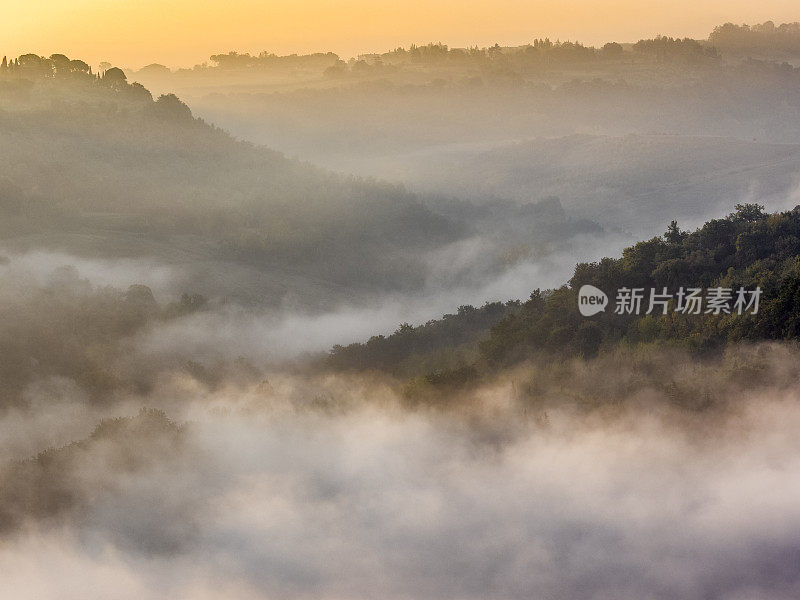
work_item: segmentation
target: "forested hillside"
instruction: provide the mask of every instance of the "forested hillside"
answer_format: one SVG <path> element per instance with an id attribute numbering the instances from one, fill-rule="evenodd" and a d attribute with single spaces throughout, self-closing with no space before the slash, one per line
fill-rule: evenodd
<path id="1" fill-rule="evenodd" d="M 576 134 L 622 136 L 631 133 L 724 136 L 770 143 L 799 143 L 797 96 L 800 83 L 800 27 L 795 23 L 766 23 L 750 27 L 727 24 L 714 29 L 707 40 L 658 36 L 629 43 L 611 40 L 593 47 L 576 41 L 533 37 L 519 46 L 452 47 L 441 43 L 420 44 L 341 60 L 336 55 L 278 56 L 268 50 L 256 56 L 243 53 L 214 54 L 209 61 L 188 69 L 149 68 L 129 73 L 154 89 L 179 91 L 199 113 L 237 134 L 337 169 L 414 182 L 414 159 L 430 160 L 443 151 L 458 149 L 484 149 L 538 137 L 561 137 Z"/>
<path id="2" fill-rule="evenodd" d="M 664 235 L 627 247 L 619 258 L 605 258 L 597 262 L 578 264 L 570 281 L 559 289 L 535 290 L 523 304 L 496 304 L 497 310 L 462 307 L 458 312 L 464 323 L 462 338 L 472 339 L 478 350 L 470 356 L 450 341 L 455 337 L 446 325 L 460 322 L 452 315 L 416 328 L 406 326 L 385 340 L 377 337 L 363 346 L 335 347 L 331 352 L 328 365 L 338 369 L 381 369 L 391 372 L 404 372 L 400 365 L 412 364 L 421 347 L 437 360 L 419 365 L 415 375 L 425 375 L 428 383 L 464 384 L 482 374 L 490 374 L 526 361 L 557 361 L 578 357 L 590 358 L 625 347 L 654 344 L 666 345 L 702 355 L 716 352 L 736 343 L 769 340 L 796 340 L 800 335 L 800 210 L 769 214 L 759 205 L 743 204 L 725 218 L 711 220 L 693 232 L 682 231 L 673 220 Z M 731 294 L 725 310 L 678 311 L 676 291 L 680 290 L 722 288 Z M 588 284 L 607 292 L 611 302 L 604 312 L 586 318 L 578 311 L 578 290 Z M 622 288 L 644 290 L 640 312 L 615 311 L 615 296 Z M 761 289 L 757 310 L 737 310 L 733 303 L 740 288 L 749 291 Z M 649 312 L 648 297 L 651 289 L 660 293 L 666 288 L 672 296 L 666 309 L 659 305 Z M 481 328 L 469 326 L 465 314 L 495 314 L 497 323 Z M 374 361 L 367 363 L 360 357 L 369 349 Z M 447 335 L 434 336 L 437 331 L 447 331 Z"/>
<path id="3" fill-rule="evenodd" d="M 629 43 L 611 39 L 594 47 L 579 41 L 549 39 L 533 24 L 530 38 L 520 37 L 520 45 L 454 46 L 435 42 L 358 55 L 348 60 L 332 54 L 278 56 L 268 48 L 258 55 L 241 52 L 218 53 L 191 69 L 150 68 L 128 72 L 154 89 L 176 91 L 201 115 L 237 135 L 336 170 L 400 183 L 421 194 L 451 196 L 478 204 L 528 204 L 556 195 L 570 218 L 596 221 L 607 231 L 622 231 L 627 243 L 657 234 L 662 223 L 674 218 L 692 229 L 738 203 L 759 201 L 773 211 L 794 207 L 800 134 L 800 59 L 797 23 L 765 23 L 756 26 L 721 24 L 704 39 L 656 36 Z M 582 250 L 571 255 L 570 263 L 597 253 Z"/>
<path id="4" fill-rule="evenodd" d="M 238 141 L 219 129 L 193 117 L 189 108 L 172 94 L 156 99 L 139 83 L 128 83 L 122 70 L 111 67 L 100 76 L 93 75 L 85 63 L 57 55 L 47 58 L 26 54 L 0 69 L 0 212 L 0 235 L 7 240 L 26 234 L 71 251 L 86 251 L 86 243 L 101 247 L 103 256 L 150 252 L 168 237 L 180 250 L 224 260 L 293 269 L 338 284 L 399 287 L 415 282 L 415 253 L 455 239 L 462 232 L 444 218 L 429 211 L 417 197 L 396 186 L 335 175 L 267 149 Z"/>
<path id="5" fill-rule="evenodd" d="M 309 307 L 331 306 L 386 294 L 421 289 L 429 282 L 435 253 L 451 244 L 482 236 L 487 240 L 480 259 L 481 283 L 512 265 L 510 254 L 524 258 L 538 245 L 552 251 L 574 236 L 600 231 L 596 224 L 573 220 L 552 200 L 538 208 L 536 197 L 510 212 L 456 202 L 451 196 L 422 196 L 395 184 L 332 173 L 266 148 L 244 142 L 192 115 L 191 109 L 172 93 L 153 98 L 145 86 L 129 82 L 124 72 L 114 67 L 95 75 L 84 62 L 57 55 L 46 58 L 28 54 L 3 64 L 0 75 L 0 242 L 15 251 L 48 248 L 89 257 L 145 257 L 161 264 L 178 264 L 186 274 L 188 290 L 248 303 L 277 305 L 288 297 Z"/>

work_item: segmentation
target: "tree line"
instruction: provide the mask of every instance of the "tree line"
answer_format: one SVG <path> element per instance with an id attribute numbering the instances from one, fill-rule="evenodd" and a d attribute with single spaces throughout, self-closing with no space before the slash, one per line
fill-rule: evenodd
<path id="1" fill-rule="evenodd" d="M 405 326 L 387 338 L 376 337 L 365 344 L 333 348 L 327 364 L 334 369 L 377 368 L 392 372 L 419 348 L 456 358 L 447 367 L 439 368 L 447 361 L 423 364 L 414 375 L 431 385 L 459 386 L 478 378 L 527 361 L 560 361 L 616 352 L 621 347 L 666 345 L 699 355 L 714 355 L 733 344 L 770 340 L 791 341 L 800 339 L 800 209 L 769 214 L 758 204 L 740 204 L 726 217 L 709 221 L 694 231 L 682 231 L 674 220 L 663 235 L 627 247 L 617 259 L 608 257 L 596 262 L 577 264 L 569 282 L 557 289 L 535 289 L 526 302 L 486 305 L 478 326 L 471 327 L 465 319 L 450 315 L 417 328 Z M 675 299 L 669 301 L 668 310 L 630 314 L 607 310 L 587 319 L 578 311 L 578 292 L 583 285 L 592 285 L 612 296 L 620 288 L 669 289 L 684 287 L 762 290 L 758 311 L 687 314 L 675 310 Z M 448 342 L 458 334 L 434 337 L 430 334 L 451 325 L 464 327 L 460 340 L 468 337 L 476 341 L 477 351 L 470 360 Z M 363 358 L 370 350 L 374 353 L 370 360 Z"/>

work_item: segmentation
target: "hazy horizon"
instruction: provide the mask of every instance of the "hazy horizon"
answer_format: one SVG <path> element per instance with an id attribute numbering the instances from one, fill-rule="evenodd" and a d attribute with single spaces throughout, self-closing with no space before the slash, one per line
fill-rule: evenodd
<path id="1" fill-rule="evenodd" d="M 138 68 L 156 62 L 175 68 L 189 67 L 208 59 L 209 54 L 232 51 L 256 53 L 266 51 L 283 54 L 333 51 L 345 58 L 417 43 L 441 42 L 454 47 L 502 45 L 522 45 L 538 37 L 575 41 L 594 46 L 613 40 L 623 43 L 660 35 L 680 37 L 706 38 L 715 26 L 728 22 L 751 24 L 771 20 L 777 22 L 798 20 L 798 12 L 794 3 L 783 0 L 770 0 L 757 6 L 745 1 L 697 3 L 681 0 L 656 5 L 627 0 L 596 2 L 581 0 L 568 6 L 546 0 L 456 3 L 451 1 L 423 2 L 415 0 L 395 5 L 354 0 L 335 4 L 318 0 L 301 3 L 246 0 L 235 5 L 212 0 L 200 6 L 189 0 L 158 2 L 147 0 L 132 6 L 110 8 L 103 0 L 82 0 L 66 3 L 49 0 L 43 4 L 19 4 L 6 7 L 4 23 L 0 25 L 0 37 L 6 43 L 0 54 L 14 56 L 29 52 L 48 56 L 57 52 L 79 57 L 95 65 L 105 61 L 128 68 Z"/>
<path id="2" fill-rule="evenodd" d="M 45 2 L 6 9 L 0 67 L 0 576 L 0 598 L 51 600 L 67 598 L 214 600 L 479 600 L 786 600 L 800 597 L 799 486 L 792 475 L 800 466 L 800 64 L 800 16 L 775 0 L 756 9 L 739 3 L 531 2 L 282 3 L 274 2 Z M 346 63 L 331 54 L 286 56 L 286 52 L 389 50 Z M 215 65 L 186 70 L 119 70 L 155 62 L 190 66 L 213 55 Z"/>

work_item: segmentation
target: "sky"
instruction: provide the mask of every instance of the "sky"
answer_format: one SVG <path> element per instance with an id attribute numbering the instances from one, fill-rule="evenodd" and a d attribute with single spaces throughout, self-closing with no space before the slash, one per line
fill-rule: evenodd
<path id="1" fill-rule="evenodd" d="M 0 54 L 15 56 L 29 52 L 46 55 L 60 52 L 95 65 L 104 60 L 123 67 L 137 68 L 157 61 L 172 67 L 189 66 L 206 61 L 211 54 L 230 51 L 257 53 L 264 50 L 281 54 L 333 50 L 345 59 L 363 52 L 383 51 L 400 46 L 440 41 L 454 47 L 523 44 L 538 36 L 597 45 L 609 41 L 633 41 L 656 34 L 705 38 L 715 25 L 728 21 L 749 24 L 771 20 L 777 23 L 800 20 L 800 6 L 796 0 L 567 0 L 201 0 L 1 0 Z"/>

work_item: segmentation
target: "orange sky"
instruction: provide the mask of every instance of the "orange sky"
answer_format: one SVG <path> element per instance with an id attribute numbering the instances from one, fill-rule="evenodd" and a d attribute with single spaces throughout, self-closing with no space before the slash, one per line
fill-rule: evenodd
<path id="1" fill-rule="evenodd" d="M 209 54 L 231 50 L 254 53 L 264 50 L 280 53 L 332 50 L 346 58 L 355 54 L 439 40 L 452 46 L 503 44 L 521 44 L 537 36 L 583 41 L 592 45 L 608 41 L 631 41 L 655 35 L 705 37 L 715 25 L 727 21 L 750 24 L 770 19 L 779 22 L 800 20 L 799 0 L 514 0 L 303 0 L 26 0 L 0 0 L 0 54 L 17 55 L 26 52 L 48 55 L 58 52 L 96 64 L 103 60 L 125 67 L 139 67 L 156 61 L 171 66 L 190 66 L 208 59 Z"/>

